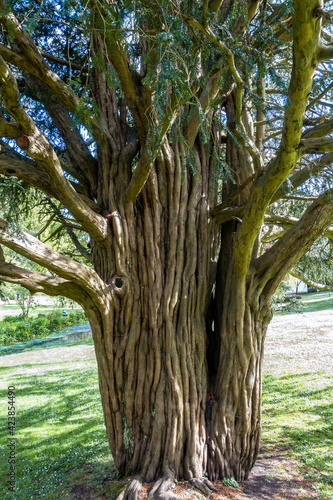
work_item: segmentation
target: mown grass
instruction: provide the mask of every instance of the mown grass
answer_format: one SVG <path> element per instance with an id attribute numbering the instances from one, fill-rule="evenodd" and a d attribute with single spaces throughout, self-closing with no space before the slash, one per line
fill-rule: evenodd
<path id="1" fill-rule="evenodd" d="M 276 315 L 284 315 L 294 313 L 315 312 L 324 310 L 333 309 L 333 292 L 317 292 L 315 293 L 307 294 L 303 294 L 298 296 L 297 300 L 293 299 L 293 303 L 288 306 L 288 302 L 284 304 L 280 304 L 281 310 L 277 307 L 274 313 Z"/>
<path id="2" fill-rule="evenodd" d="M 38 304 L 33 306 L 29 313 L 29 317 L 37 316 L 40 313 L 46 314 L 50 313 L 57 312 L 57 311 L 62 312 L 63 308 L 56 305 Z M 22 313 L 21 308 L 16 304 L 0 304 L 0 319 L 3 319 L 7 315 L 18 315 Z M 65 308 L 68 312 L 78 310 L 82 310 L 82 308 L 76 305 L 75 307 Z"/>
<path id="3" fill-rule="evenodd" d="M 87 494 L 87 498 L 111 498 L 116 474 L 107 442 L 98 386 L 96 362 L 93 352 L 88 360 L 83 361 L 79 354 L 68 362 L 61 359 L 61 350 L 56 348 L 54 362 L 45 364 L 42 357 L 37 364 L 29 364 L 29 353 L 22 355 L 22 365 L 0 367 L 1 392 L 0 409 L 0 482 L 2 486 L 1 500 L 55 499 L 73 500 L 81 497 L 78 493 L 82 487 Z M 302 472 L 313 484 L 322 500 L 333 500 L 333 377 L 322 373 L 305 373 L 283 376 L 265 375 L 263 389 L 263 442 L 266 448 L 273 450 L 283 445 L 298 459 Z M 17 438 L 16 493 L 7 492 L 8 480 L 8 441 L 10 437 L 7 427 L 7 389 L 9 385 L 16 385 Z M 71 346 L 86 346 L 92 344 L 92 339 L 88 338 L 65 345 L 66 349 Z M 109 486 L 108 496 L 98 497 Z M 11 357 L 5 356 L 9 366 Z"/>
<path id="4" fill-rule="evenodd" d="M 333 309 L 333 293 L 325 292 L 320 292 L 322 293 L 317 292 L 317 293 L 302 295 L 301 300 L 303 304 L 302 312 L 313 312 L 330 309 Z"/>
<path id="5" fill-rule="evenodd" d="M 313 483 L 318 493 L 318 499 L 333 500 L 333 377 L 322 372 L 291 375 L 281 377 L 265 376 L 263 390 L 263 444 L 273 449 L 278 445 L 283 445 L 291 450 L 291 454 L 299 460 L 302 471 L 307 479 Z"/>
<path id="6" fill-rule="evenodd" d="M 42 360 L 38 365 L 23 364 L 17 367 L 0 367 L 1 385 L 1 413 L 0 440 L 1 444 L 0 465 L 0 482 L 2 486 L 1 499 L 5 500 L 52 499 L 56 498 L 73 499 L 77 496 L 72 492 L 75 485 L 83 483 L 98 493 L 107 478 L 108 482 L 114 473 L 113 464 L 108 447 L 101 406 L 97 376 L 96 361 L 92 359 L 81 363 L 79 368 L 71 363 L 58 361 L 52 365 L 45 365 Z M 8 443 L 10 436 L 7 427 L 7 388 L 10 384 L 16 386 L 16 435 L 17 441 L 16 480 L 16 493 L 11 493 L 8 489 Z"/>

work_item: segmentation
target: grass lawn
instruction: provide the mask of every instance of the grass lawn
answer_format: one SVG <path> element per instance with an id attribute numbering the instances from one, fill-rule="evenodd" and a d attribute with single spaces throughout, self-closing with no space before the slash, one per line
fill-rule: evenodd
<path id="1" fill-rule="evenodd" d="M 0 358 L 1 399 L 0 404 L 0 482 L 3 486 L 0 500 L 69 499 L 88 498 L 101 500 L 113 497 L 116 475 L 107 442 L 98 386 L 96 362 L 91 337 L 66 346 L 7 356 Z M 283 447 L 297 459 L 302 473 L 313 483 L 318 493 L 318 499 L 333 500 L 333 374 L 325 371 L 307 371 L 302 368 L 298 373 L 279 375 L 275 365 L 284 366 L 284 359 L 280 356 L 273 356 L 265 367 L 263 394 L 263 447 L 273 451 Z M 8 443 L 10 436 L 7 427 L 7 388 L 11 385 L 16 386 L 16 433 L 17 440 L 16 483 L 16 494 L 8 492 Z M 313 299 L 307 296 L 309 306 L 321 298 L 313 293 Z M 313 356 L 321 357 L 319 350 L 313 349 Z M 293 349 L 292 338 L 286 349 Z M 279 342 L 279 338 L 274 338 L 269 342 Z"/>
<path id="2" fill-rule="evenodd" d="M 277 377 L 268 375 L 264 378 L 263 391 L 263 444 L 269 449 L 274 449 L 277 445 L 287 447 L 290 451 L 290 455 L 295 457 L 300 461 L 302 474 L 313 483 L 318 493 L 318 498 L 333 500 L 333 377 L 323 373 L 304 373 Z"/>
<path id="3" fill-rule="evenodd" d="M 63 308 L 56 305 L 44 305 L 38 304 L 35 308 L 35 305 L 29 313 L 29 317 L 32 316 L 36 316 L 40 313 L 47 314 L 59 311 L 62 312 Z M 23 312 L 17 304 L 3 305 L 2 303 L 0 306 L 0 321 L 4 317 L 10 315 L 19 315 Z M 82 308 L 77 305 L 73 308 L 65 308 L 67 312 L 75 310 L 82 310 Z"/>
<path id="4" fill-rule="evenodd" d="M 82 353 L 76 351 L 76 362 L 71 356 L 51 362 L 44 362 L 42 357 L 32 364 L 26 364 L 24 360 L 25 354 L 20 355 L 23 362 L 11 367 L 0 366 L 1 384 L 1 396 L 0 413 L 1 417 L 0 438 L 1 445 L 0 470 L 0 482 L 3 486 L 0 499 L 22 500 L 39 498 L 44 499 L 75 499 L 75 486 L 85 482 L 98 492 L 102 486 L 105 478 L 110 478 L 110 469 L 112 465 L 104 425 L 98 385 L 96 363 L 93 350 L 89 348 L 90 357 L 82 359 Z M 11 437 L 7 429 L 7 387 L 12 385 L 16 386 L 16 430 L 15 435 L 17 439 L 16 484 L 16 494 L 7 491 L 8 483 L 8 442 Z M 91 342 L 91 338 L 71 346 L 76 350 L 84 349 Z M 44 350 L 52 356 L 53 349 Z"/>
<path id="5" fill-rule="evenodd" d="M 313 312 L 331 309 L 333 309 L 333 292 L 318 292 L 312 293 L 299 295 L 295 308 L 294 312 Z M 277 310 L 275 313 L 277 315 L 283 315 L 292 313 L 292 311 Z"/>
<path id="6" fill-rule="evenodd" d="M 333 309 L 333 292 L 316 292 L 318 293 L 307 294 L 302 296 L 303 307 L 302 311 L 307 312 L 312 312 L 330 309 Z"/>

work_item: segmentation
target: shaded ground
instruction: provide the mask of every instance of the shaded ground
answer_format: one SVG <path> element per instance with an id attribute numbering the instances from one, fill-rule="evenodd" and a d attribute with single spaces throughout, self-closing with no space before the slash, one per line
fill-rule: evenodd
<path id="1" fill-rule="evenodd" d="M 249 479 L 237 488 L 223 485 L 220 480 L 214 483 L 218 490 L 218 493 L 212 493 L 210 500 L 221 500 L 225 499 L 234 500 L 301 500 L 318 499 L 319 497 L 310 482 L 306 481 L 300 472 L 296 460 L 292 458 L 288 455 L 288 449 L 281 448 L 271 452 L 262 447 L 260 456 L 253 470 Z M 72 489 L 73 499 L 86 500 L 90 500 L 98 498 L 102 500 L 117 499 L 111 484 L 107 488 L 105 492 L 96 496 L 96 491 L 92 488 L 82 483 L 77 485 Z M 205 497 L 191 486 L 188 482 L 179 482 L 172 491 L 177 499 L 182 500 L 203 500 Z M 149 492 L 153 485 L 151 484 L 145 484 L 139 496 L 139 500 L 146 500 Z"/>
<path id="2" fill-rule="evenodd" d="M 306 313 L 274 317 L 267 334 L 264 372 L 278 377 L 287 374 L 324 371 L 333 375 L 333 311 L 329 310 L 315 313 Z M 222 482 L 217 482 L 218 492 L 211 495 L 211 500 L 225 499 L 238 500 L 293 500 L 320 499 L 319 495 L 314 489 L 310 482 L 306 481 L 300 470 L 300 465 L 295 459 L 290 457 L 288 448 L 278 447 L 266 442 L 249 479 L 237 488 L 224 486 Z M 57 364 L 65 366 L 69 361 L 72 368 L 82 369 L 95 357 L 93 345 L 77 344 L 79 345 L 66 346 L 19 353 L 1 357 L 0 366 L 13 367 L 16 374 L 22 373 L 36 376 L 48 371 L 48 364 Z M 115 488 L 120 485 L 118 481 L 110 482 L 109 475 L 96 477 L 93 484 L 89 482 L 90 474 L 82 470 L 82 474 L 78 470 L 78 476 L 71 489 L 71 500 L 108 500 L 117 496 Z M 174 492 L 179 499 L 200 499 L 205 498 L 187 483 L 181 482 L 175 486 Z M 140 495 L 140 500 L 146 500 L 150 485 L 145 485 Z"/>
<path id="3" fill-rule="evenodd" d="M 253 470 L 249 479 L 237 488 L 229 486 L 224 486 L 222 482 L 218 481 L 214 483 L 218 490 L 218 493 L 213 493 L 209 499 L 213 500 L 227 499 L 234 500 L 297 500 L 315 499 L 318 498 L 317 493 L 312 486 L 300 473 L 296 461 L 288 456 L 288 450 L 281 449 L 277 449 L 272 453 L 262 447 L 260 456 Z M 179 499 L 203 499 L 204 497 L 190 486 L 189 483 L 182 482 L 173 490 Z M 145 487 L 138 500 L 145 500 L 147 497 L 147 490 Z"/>

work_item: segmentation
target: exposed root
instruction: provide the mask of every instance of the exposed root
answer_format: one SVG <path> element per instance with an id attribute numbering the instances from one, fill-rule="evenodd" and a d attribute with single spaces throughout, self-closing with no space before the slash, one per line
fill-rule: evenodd
<path id="1" fill-rule="evenodd" d="M 117 500 L 136 500 L 138 499 L 138 495 L 142 487 L 142 480 L 139 478 L 134 478 L 120 494 L 117 498 Z"/>
<path id="2" fill-rule="evenodd" d="M 174 476 L 171 472 L 167 472 L 161 479 L 156 482 L 154 486 L 150 492 L 148 496 L 148 500 L 177 500 L 177 496 L 173 493 L 172 488 L 175 484 L 175 480 Z"/>
<path id="3" fill-rule="evenodd" d="M 148 495 L 147 500 L 179 500 L 180 497 L 174 491 L 176 487 L 174 475 L 169 471 L 160 479 L 153 486 Z M 116 499 L 119 500 L 137 500 L 143 484 L 142 478 L 138 477 L 132 479 Z M 198 478 L 190 479 L 189 482 L 192 486 L 203 494 L 206 498 L 211 496 L 211 492 L 218 492 L 217 488 L 206 478 L 202 478 Z M 194 495 L 196 499 L 197 497 L 204 498 L 198 493 Z"/>
<path id="4" fill-rule="evenodd" d="M 192 486 L 197 489 L 202 493 L 207 496 L 210 497 L 212 491 L 216 492 L 218 491 L 217 489 L 207 478 L 203 477 L 204 478 L 194 478 L 189 481 Z"/>

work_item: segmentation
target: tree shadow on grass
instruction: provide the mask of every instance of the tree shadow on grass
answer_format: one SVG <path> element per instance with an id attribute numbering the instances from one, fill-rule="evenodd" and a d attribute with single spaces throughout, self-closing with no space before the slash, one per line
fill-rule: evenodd
<path id="1" fill-rule="evenodd" d="M 271 376 L 265 378 L 264 385 L 264 412 L 268 430 L 275 432 L 291 447 L 294 454 L 301 462 L 309 477 L 320 485 L 332 488 L 333 484 L 333 377 L 320 373 L 312 373 L 280 377 L 276 378 Z"/>
<path id="2" fill-rule="evenodd" d="M 99 392 L 96 367 L 81 369 L 57 369 L 37 374 L 15 374 L 16 400 L 16 479 L 17 497 L 23 500 L 34 498 L 75 498 L 71 492 L 77 481 L 78 471 L 80 476 L 85 475 L 86 481 L 93 492 L 105 479 L 114 475 L 114 469 L 108 446 Z M 1 468 L 2 483 L 8 485 L 8 450 L 6 446 L 8 443 L 7 416 L 2 413 L 0 420 L 0 441 L 3 445 L 1 452 Z M 17 498 L 6 490 L 2 499 Z M 7 377 L 13 380 L 13 374 L 9 373 Z"/>

